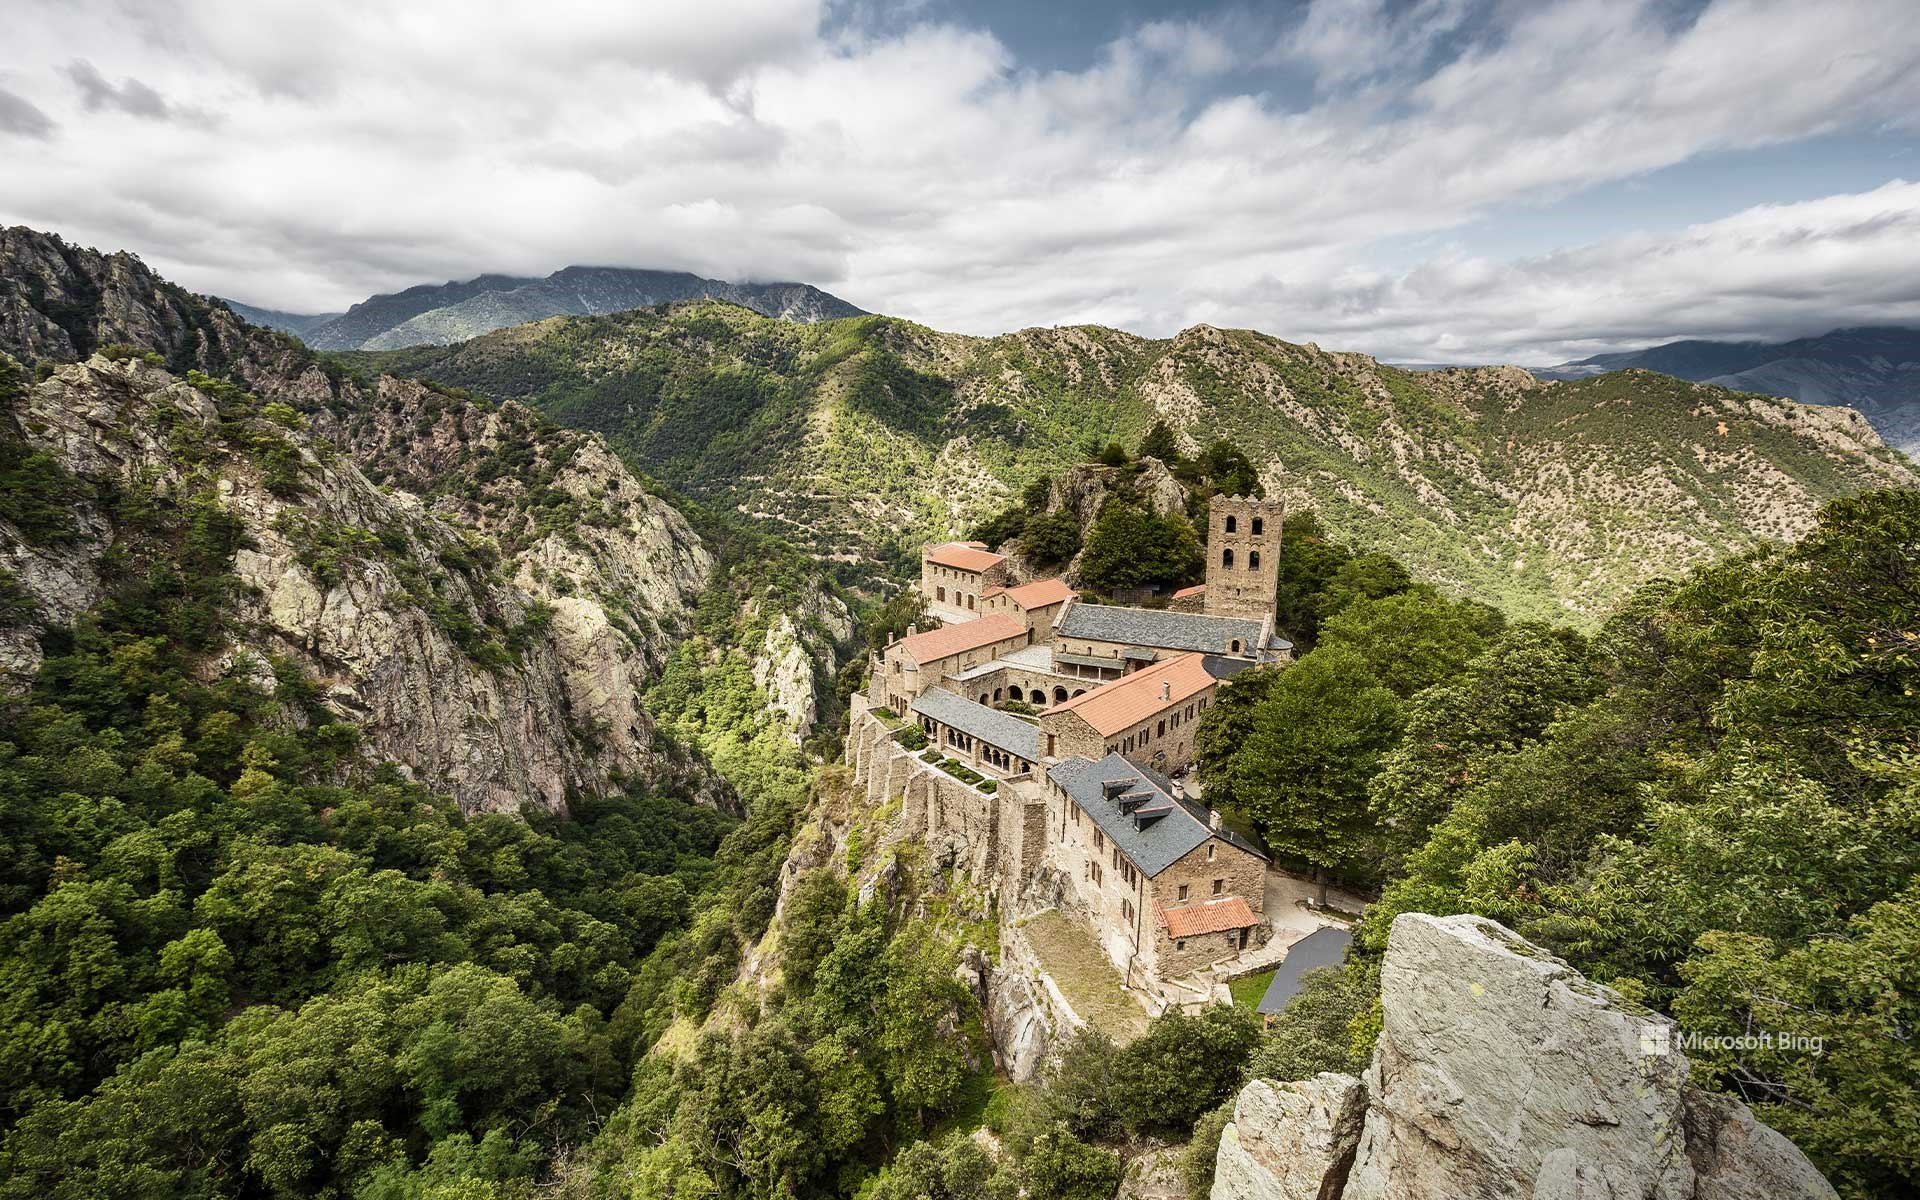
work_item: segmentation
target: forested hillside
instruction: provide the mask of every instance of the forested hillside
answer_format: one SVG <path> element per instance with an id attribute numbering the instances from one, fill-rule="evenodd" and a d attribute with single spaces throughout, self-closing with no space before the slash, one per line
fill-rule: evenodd
<path id="1" fill-rule="evenodd" d="M 1798 536 L 1822 501 L 1868 487 L 1913 483 L 1911 464 L 1884 447 L 1859 415 L 1634 372 L 1549 384 L 1515 368 L 1406 373 L 1366 358 L 1203 325 L 1162 341 L 1095 327 L 1039 329 L 985 339 L 961 337 L 878 316 L 800 327 L 711 302 L 520 326 L 453 346 L 345 359 L 349 364 L 427 378 L 533 404 L 562 424 L 599 431 L 644 467 L 692 493 L 768 521 L 822 556 L 883 570 L 929 536 L 951 536 L 1111 439 L 1133 448 L 1156 421 L 1166 421 L 1189 454 L 1224 436 L 1248 453 L 1270 493 L 1316 511 L 1336 535 L 1393 553 L 1452 593 L 1476 596 L 1522 615 L 1595 624 L 1638 583 L 1747 547 L 1757 538 Z"/>
<path id="2" fill-rule="evenodd" d="M 1346 978 L 1320 985 L 1331 1012 L 1361 1026 L 1391 918 L 1402 912 L 1490 915 L 1698 1035 L 1754 1038 L 1747 1048 L 1689 1050 L 1698 1079 L 1737 1093 L 1802 1147 L 1848 1197 L 1903 1195 L 1920 1183 L 1914 1026 L 1920 1019 L 1920 777 L 1913 768 L 1920 743 L 1920 491 L 1877 492 L 1829 504 L 1800 544 L 1772 545 L 1640 590 L 1591 639 L 1567 628 L 1502 620 L 1325 543 L 1312 528 L 1289 528 L 1290 620 L 1313 648 L 1289 668 L 1251 670 L 1230 682 L 1202 730 L 1201 776 L 1209 801 L 1236 813 L 1293 867 L 1385 889 L 1365 918 Z"/>

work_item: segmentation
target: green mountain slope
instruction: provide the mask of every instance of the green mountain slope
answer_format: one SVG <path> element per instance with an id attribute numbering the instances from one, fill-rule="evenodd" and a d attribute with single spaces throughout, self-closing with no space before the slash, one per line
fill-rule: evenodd
<path id="1" fill-rule="evenodd" d="M 1641 580 L 1718 557 L 1759 538 L 1789 538 L 1805 531 L 1819 502 L 1868 487 L 1915 483 L 1913 465 L 1885 447 L 1859 415 L 1637 372 L 1545 383 L 1516 368 L 1459 369 L 1416 374 L 1252 332 L 1198 327 L 1161 341 L 1096 327 L 1037 329 L 986 339 L 947 334 L 881 316 L 799 327 L 726 304 L 696 302 L 595 318 L 562 318 L 506 329 L 459 345 L 346 357 L 360 364 L 532 402 L 562 423 L 600 431 L 645 468 L 696 494 L 773 522 L 824 557 L 877 568 L 930 536 L 952 534 L 1000 505 L 1027 482 L 1078 461 L 1090 439 L 1135 442 L 1155 420 L 1166 419 L 1192 446 L 1229 436 L 1254 457 L 1270 490 L 1317 509 L 1336 535 L 1394 552 L 1446 587 L 1500 603 L 1517 613 L 1594 620 Z"/>

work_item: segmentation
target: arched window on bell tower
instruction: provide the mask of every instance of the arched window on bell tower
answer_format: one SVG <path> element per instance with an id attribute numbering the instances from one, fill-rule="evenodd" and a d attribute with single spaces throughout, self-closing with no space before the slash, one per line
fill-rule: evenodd
<path id="1" fill-rule="evenodd" d="M 1248 556 L 1248 569 L 1251 571 L 1260 569 L 1260 555 L 1258 550 L 1250 550 Z"/>
<path id="2" fill-rule="evenodd" d="M 1224 528 L 1226 533 L 1235 533 L 1237 530 L 1237 518 L 1233 515 L 1226 515 Z"/>
<path id="3" fill-rule="evenodd" d="M 1225 568 L 1232 568 L 1234 564 L 1234 554 L 1231 548 L 1223 549 L 1222 556 L 1222 566 Z"/>

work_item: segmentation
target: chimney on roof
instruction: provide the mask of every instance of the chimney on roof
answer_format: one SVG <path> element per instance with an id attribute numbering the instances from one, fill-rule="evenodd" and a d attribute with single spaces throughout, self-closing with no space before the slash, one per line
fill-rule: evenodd
<path id="1" fill-rule="evenodd" d="M 917 624 L 910 624 L 907 628 L 905 636 L 910 637 L 917 635 Z"/>
<path id="2" fill-rule="evenodd" d="M 1219 811 L 1214 809 L 1209 808 L 1209 829 L 1216 832 L 1221 828 L 1221 815 Z"/>
<path id="3" fill-rule="evenodd" d="M 1162 696 L 1161 698 L 1164 703 L 1171 700 L 1171 684 L 1170 680 L 1163 681 Z"/>

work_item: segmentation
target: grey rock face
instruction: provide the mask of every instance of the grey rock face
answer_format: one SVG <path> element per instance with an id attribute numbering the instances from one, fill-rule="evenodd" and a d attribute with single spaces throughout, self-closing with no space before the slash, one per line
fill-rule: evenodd
<path id="1" fill-rule="evenodd" d="M 1394 921 L 1382 973 L 1383 1030 L 1363 1081 L 1327 1075 L 1299 1084 L 1250 1083 L 1237 1104 L 1235 1124 L 1223 1135 L 1213 1200 L 1495 1200 L 1830 1200 L 1834 1191 L 1799 1151 L 1735 1100 L 1688 1085 L 1689 1063 L 1671 1039 L 1671 1022 L 1635 1006 L 1498 924 L 1480 917 L 1404 914 Z M 1351 1170 L 1341 1179 L 1328 1167 L 1353 1133 Z M 1357 1098 L 1365 1107 L 1357 1129 L 1350 1116 Z"/>
<path id="2" fill-rule="evenodd" d="M 1035 1078 L 1046 1061 L 1054 1040 L 1054 1030 L 1045 1008 L 1035 993 L 1032 981 L 1022 973 L 996 969 L 985 980 L 986 993 L 984 1008 L 990 1038 L 997 1064 L 1014 1082 L 1026 1082 Z"/>
<path id="3" fill-rule="evenodd" d="M 1280 1083 L 1258 1080 L 1246 1085 L 1235 1102 L 1235 1120 L 1223 1131 L 1216 1166 L 1212 1200 L 1316 1200 L 1339 1195 L 1353 1164 L 1367 1108 L 1367 1090 L 1358 1078 L 1329 1072 L 1304 1081 Z"/>
<path id="4" fill-rule="evenodd" d="M 97 358 L 64 367 L 29 391 L 15 417 L 28 440 L 83 478 L 152 494 L 162 506 L 210 491 L 246 530 L 231 570 L 247 587 L 233 602 L 233 641 L 206 670 L 243 670 L 277 656 L 298 663 L 339 718 L 358 724 L 368 750 L 454 797 L 464 809 L 517 811 L 523 801 L 562 810 L 569 790 L 601 791 L 617 776 L 679 783 L 716 801 L 723 793 L 704 771 L 660 750 L 640 696 L 713 569 L 711 557 L 677 512 L 644 491 L 596 439 L 566 433 L 565 453 L 550 456 L 546 488 L 596 505 L 590 530 L 543 529 L 507 480 L 467 508 L 449 511 L 411 492 L 377 487 L 350 457 L 311 430 L 220 412 L 213 397 L 155 367 Z M 0 555 L 49 622 L 67 622 L 104 592 L 96 559 L 115 533 L 107 513 L 83 505 L 81 539 L 56 551 L 34 550 L 0 527 Z M 453 406 L 441 418 L 473 421 L 461 444 L 469 457 L 517 437 L 530 419 L 523 409 Z M 379 397 L 381 414 L 418 434 L 409 455 L 431 462 L 434 428 L 422 389 L 390 380 Z M 299 463 L 300 495 L 276 494 L 250 445 L 288 445 Z M 0 646 L 0 666 L 15 689 L 31 677 L 38 651 L 9 639 Z M 463 626 L 516 643 L 512 654 L 477 655 Z M 215 447 L 203 466 L 191 464 L 181 445 Z M 335 552 L 316 557 L 314 545 L 330 540 Z M 224 442 L 237 423 L 243 442 Z"/>
<path id="5" fill-rule="evenodd" d="M 1129 1162 L 1114 1200 L 1186 1200 L 1187 1194 L 1179 1169 L 1184 1147 L 1164 1147 L 1142 1153 Z"/>

